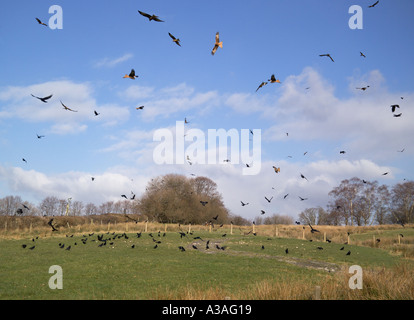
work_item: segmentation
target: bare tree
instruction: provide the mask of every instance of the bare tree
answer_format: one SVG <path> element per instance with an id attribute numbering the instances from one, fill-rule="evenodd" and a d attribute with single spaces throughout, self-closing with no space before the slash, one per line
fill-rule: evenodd
<path id="1" fill-rule="evenodd" d="M 392 206 L 392 211 L 391 209 L 392 217 L 392 221 L 395 223 L 414 223 L 414 181 L 407 181 L 407 182 L 394 185 L 391 192 Z"/>
<path id="2" fill-rule="evenodd" d="M 41 202 L 39 206 L 40 211 L 43 216 L 52 216 L 59 215 L 59 210 L 58 212 L 60 202 L 58 198 L 54 196 L 49 196 L 44 199 Z"/>

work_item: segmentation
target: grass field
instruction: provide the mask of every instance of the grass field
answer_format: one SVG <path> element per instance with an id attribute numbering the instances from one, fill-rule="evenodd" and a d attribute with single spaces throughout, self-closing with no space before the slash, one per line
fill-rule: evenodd
<path id="1" fill-rule="evenodd" d="M 224 228 L 210 232 L 201 227 L 193 227 L 191 233 L 186 232 L 184 237 L 170 226 L 164 236 L 164 229 L 158 226 L 159 234 L 156 227 L 146 232 L 134 230 L 134 223 L 121 230 L 94 230 L 86 232 L 79 227 L 53 233 L 41 229 L 32 231 L 29 236 L 24 232 L 9 232 L 8 236 L 3 234 L 0 239 L 0 299 L 203 299 L 315 299 L 315 286 L 321 287 L 321 299 L 414 299 L 414 263 L 409 253 L 414 243 L 414 228 L 404 228 L 403 243 L 395 244 L 402 229 L 367 230 L 353 234 L 350 246 L 341 241 L 323 242 L 320 234 L 307 235 L 306 239 L 281 237 L 282 229 L 278 230 L 279 236 L 275 236 L 275 228 L 270 226 L 259 231 L 256 236 L 239 231 L 229 235 L 229 229 Z M 364 286 L 362 290 L 351 290 L 348 285 L 349 276 L 348 267 L 356 264 L 363 268 Z M 61 266 L 63 274 L 63 289 L 50 289 L 48 284 L 50 276 L 49 267 L 53 265 Z M 341 238 L 330 229 L 329 238 Z M 397 250 L 398 246 L 410 249 Z M 373 240 L 380 237 L 379 243 Z M 179 250 L 181 245 L 186 251 Z M 142 232 L 139 238 L 137 232 Z"/>

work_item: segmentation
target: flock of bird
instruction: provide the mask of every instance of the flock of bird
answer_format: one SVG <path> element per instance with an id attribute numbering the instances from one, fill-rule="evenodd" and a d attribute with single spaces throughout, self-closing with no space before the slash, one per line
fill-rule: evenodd
<path id="1" fill-rule="evenodd" d="M 223 49 L 223 43 L 220 39 L 220 35 L 217 31 L 214 38 L 214 44 L 210 55 L 215 55 L 219 48 Z M 158 16 L 154 14 L 149 14 L 145 12 L 138 10 L 138 13 L 142 16 L 146 18 L 151 22 L 152 21 L 161 23 L 166 22 Z M 257 88 L 256 92 L 269 83 L 276 84 L 281 84 L 282 83 L 273 73 L 267 81 L 262 81 Z M 134 80 L 139 77 L 133 67 L 129 73 L 130 74 L 125 74 L 123 78 Z M 390 106 L 394 117 L 401 117 L 403 113 L 395 113 L 396 109 L 400 110 L 400 105 L 394 104 Z M 53 97 L 53 93 L 45 97 L 39 97 L 32 94 L 33 97 L 38 99 L 44 103 L 46 103 Z M 181 47 L 181 40 L 169 32 L 168 35 L 177 46 Z M 318 55 L 321 57 L 328 57 L 334 64 L 335 60 L 330 53 L 325 53 Z M 77 110 L 73 110 L 60 101 L 65 111 L 77 112 Z M 282 169 L 274 164 L 273 169 L 276 174 L 280 173 Z M 355 89 L 363 91 L 369 90 L 370 86 L 369 85 L 362 87 L 358 87 Z M 299 201 L 305 201 L 309 198 L 298 195 Z M 47 26 L 40 19 L 36 18 L 36 21 L 41 25 Z M 379 0 L 368 7 L 373 8 L 379 4 Z M 269 204 L 274 197 L 269 198 L 265 195 L 265 199 Z M 361 57 L 365 59 L 367 57 L 361 50 L 359 53 Z M 300 177 L 304 180 L 309 181 L 301 172 Z M 206 207 L 207 201 L 200 201 L 201 205 Z M 191 166 L 193 164 L 187 155 L 187 161 Z M 241 201 L 243 207 L 250 203 Z M 261 216 L 266 213 L 265 209 L 260 211 Z M 137 110 L 142 110 L 145 106 L 136 107 Z M 285 199 L 289 196 L 289 192 L 282 197 Z M 97 116 L 100 114 L 95 110 L 93 115 Z M 346 153 L 343 149 L 340 152 L 342 155 Z M 128 199 L 127 195 L 122 195 L 123 198 Z M 39 139 L 45 136 L 37 135 Z M 131 199 L 132 200 L 136 199 L 134 194 Z M 185 123 L 189 123 L 186 117 L 185 119 Z M 23 162 L 27 162 L 25 158 L 23 158 Z M 383 175 L 389 174 L 386 171 Z M 249 168 L 249 163 L 245 165 Z M 286 137 L 290 134 L 286 133 Z M 254 134 L 251 129 L 251 134 Z M 303 154 L 306 155 L 307 151 Z"/>

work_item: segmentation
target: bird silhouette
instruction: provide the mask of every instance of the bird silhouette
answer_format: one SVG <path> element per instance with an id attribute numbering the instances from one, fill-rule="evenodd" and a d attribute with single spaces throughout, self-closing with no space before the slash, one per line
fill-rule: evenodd
<path id="1" fill-rule="evenodd" d="M 261 88 L 269 83 L 267 82 L 263 81 L 265 82 L 261 82 L 261 83 L 256 90 L 256 92 Z"/>
<path id="2" fill-rule="evenodd" d="M 304 175 L 300 173 L 302 179 L 304 179 L 308 181 L 308 180 Z"/>
<path id="3" fill-rule="evenodd" d="M 289 194 L 285 194 L 287 195 L 284 195 L 284 199 L 286 199 Z"/>
<path id="4" fill-rule="evenodd" d="M 379 0 L 376 1 L 376 2 L 369 6 L 368 7 L 368 8 L 372 8 L 376 6 L 379 2 Z"/>
<path id="5" fill-rule="evenodd" d="M 215 36 L 215 43 L 213 48 L 211 52 L 212 55 L 214 55 L 220 46 L 221 49 L 222 48 L 223 48 L 222 42 L 220 42 L 219 37 L 219 32 L 217 32 Z"/>
<path id="6" fill-rule="evenodd" d="M 279 173 L 280 171 L 280 167 L 273 166 L 273 168 L 275 172 L 275 173 Z"/>
<path id="7" fill-rule="evenodd" d="M 98 113 L 95 109 L 94 111 L 94 115 L 97 116 L 101 113 Z"/>
<path id="8" fill-rule="evenodd" d="M 51 95 L 44 97 L 39 97 L 35 96 L 32 94 L 31 94 L 32 96 L 40 100 L 45 103 L 49 102 L 47 100 L 51 98 L 53 95 L 52 93 Z"/>
<path id="9" fill-rule="evenodd" d="M 270 79 L 267 80 L 271 83 L 280 83 L 282 82 L 278 79 L 276 79 L 274 74 L 272 74 Z"/>
<path id="10" fill-rule="evenodd" d="M 240 201 L 242 206 L 245 206 L 249 204 L 250 203 L 245 203 L 242 201 Z"/>
<path id="11" fill-rule="evenodd" d="M 32 250 L 36 247 L 35 246 L 34 244 L 33 246 L 28 249 Z"/>
<path id="12" fill-rule="evenodd" d="M 351 251 L 348 251 L 346 254 L 348 257 L 351 253 Z"/>
<path id="13" fill-rule="evenodd" d="M 60 101 L 63 107 L 63 109 L 74 112 L 79 112 L 77 111 L 76 111 L 68 107 L 64 104 L 62 103 L 64 102 Z"/>
<path id="14" fill-rule="evenodd" d="M 200 199 L 200 203 L 204 206 L 209 202 L 207 201 L 201 201 Z"/>
<path id="15" fill-rule="evenodd" d="M 179 46 L 181 46 L 180 41 L 180 39 L 176 38 L 170 33 L 168 33 L 171 38 L 173 41 L 175 43 Z"/>
<path id="16" fill-rule="evenodd" d="M 365 87 L 357 87 L 356 89 L 364 91 L 368 89 L 370 86 L 369 85 Z"/>
<path id="17" fill-rule="evenodd" d="M 199 248 L 193 244 L 192 247 L 192 248 L 197 250 Z"/>
<path id="18" fill-rule="evenodd" d="M 266 196 L 264 197 L 269 204 L 273 198 L 273 195 L 269 200 Z"/>
<path id="19" fill-rule="evenodd" d="M 364 55 L 361 51 L 360 53 L 360 56 L 364 57 L 365 58 L 366 58 L 365 53 Z"/>
<path id="20" fill-rule="evenodd" d="M 287 255 L 289 251 L 288 252 L 288 248 L 287 249 L 286 247 L 285 252 Z"/>
<path id="21" fill-rule="evenodd" d="M 334 61 L 334 60 L 329 53 L 327 54 L 320 54 L 319 56 L 323 57 L 324 56 L 329 57 L 333 63 Z"/>
<path id="22" fill-rule="evenodd" d="M 141 107 L 136 107 L 136 110 L 141 110 L 145 107 L 143 106 L 139 106 Z"/>
<path id="23" fill-rule="evenodd" d="M 400 114 L 395 114 L 392 116 L 397 117 L 401 117 L 402 113 L 398 113 Z"/>
<path id="24" fill-rule="evenodd" d="M 266 212 L 263 210 L 261 210 L 261 215 L 264 215 Z"/>
<path id="25" fill-rule="evenodd" d="M 135 79 L 138 78 L 138 75 L 135 74 L 135 70 L 133 69 L 132 68 L 129 74 L 125 74 L 125 76 L 123 78 Z"/>
<path id="26" fill-rule="evenodd" d="M 392 105 L 389 107 L 391 107 L 391 111 L 394 113 L 396 109 L 396 108 L 400 108 L 401 107 L 397 104 Z"/>
<path id="27" fill-rule="evenodd" d="M 345 152 L 347 151 L 343 151 L 343 150 L 338 153 L 343 154 L 347 153 Z"/>
<path id="28" fill-rule="evenodd" d="M 302 202 L 303 201 L 304 201 L 308 199 L 309 198 L 303 198 L 299 196 L 298 196 Z"/>
<path id="29" fill-rule="evenodd" d="M 47 24 L 43 23 L 39 18 L 35 18 L 37 22 L 41 25 L 47 26 Z"/>
<path id="30" fill-rule="evenodd" d="M 184 247 L 182 246 L 180 246 L 178 247 L 181 252 L 182 252 L 186 251 Z"/>
<path id="31" fill-rule="evenodd" d="M 309 225 L 311 229 L 311 233 L 320 232 L 319 230 L 313 228 L 309 222 Z"/>
<path id="32" fill-rule="evenodd" d="M 40 139 L 46 136 L 43 135 L 40 135 L 36 134 L 38 139 Z"/>
<path id="33" fill-rule="evenodd" d="M 159 17 L 153 14 L 151 15 L 146 13 L 139 10 L 137 11 L 143 16 L 148 18 L 150 22 L 151 21 L 164 22 L 164 21 L 159 19 Z"/>
<path id="34" fill-rule="evenodd" d="M 53 231 L 58 231 L 58 228 L 57 230 L 53 224 L 53 220 L 55 220 L 53 218 L 49 220 L 48 225 L 52 227 L 52 231 L 55 232 Z"/>

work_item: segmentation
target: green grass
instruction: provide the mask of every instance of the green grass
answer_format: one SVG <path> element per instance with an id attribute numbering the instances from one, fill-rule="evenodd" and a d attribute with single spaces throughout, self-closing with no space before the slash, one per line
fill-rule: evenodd
<path id="1" fill-rule="evenodd" d="M 113 240 L 108 240 L 106 246 L 98 247 L 97 234 L 104 234 L 105 239 L 111 236 L 105 233 L 96 233 L 88 239 L 86 244 L 81 243 L 82 235 L 40 238 L 34 241 L 30 239 L 8 240 L 0 239 L 0 299 L 153 299 L 166 291 L 170 292 L 184 290 L 190 286 L 202 290 L 217 288 L 224 291 L 238 293 L 262 281 L 304 281 L 316 284 L 329 273 L 325 271 L 308 267 L 314 261 L 323 263 L 327 262 L 342 266 L 357 264 L 363 267 L 390 267 L 399 262 L 399 258 L 382 249 L 303 240 L 258 236 L 229 235 L 222 237 L 220 233 L 198 232 L 181 239 L 178 232 L 167 232 L 165 237 L 158 237 L 157 233 L 152 233 L 155 239 L 161 241 L 157 249 L 152 248 L 156 245 L 147 233 L 143 233 L 141 238 L 137 238 L 136 233 L 128 233 L 129 239 L 122 238 Z M 60 265 L 63 270 L 63 289 L 49 289 L 48 282 L 51 275 L 48 271 L 51 265 Z M 194 238 L 196 236 L 210 240 L 210 249 L 205 251 L 205 242 Z M 71 245 L 71 251 L 59 248 L 59 243 L 64 243 L 66 247 Z M 225 246 L 225 250 L 217 250 L 214 245 Z M 177 246 L 182 246 L 187 250 L 181 253 Z M 192 249 L 192 244 L 198 245 L 198 250 Z M 346 256 L 347 250 L 351 250 L 351 256 Z M 32 245 L 36 246 L 34 250 L 28 250 Z M 285 248 L 289 248 L 289 254 L 285 253 Z M 27 244 L 26 248 L 22 249 L 22 244 Z M 318 245 L 324 250 L 317 250 Z M 344 246 L 345 250 L 338 250 Z"/>

